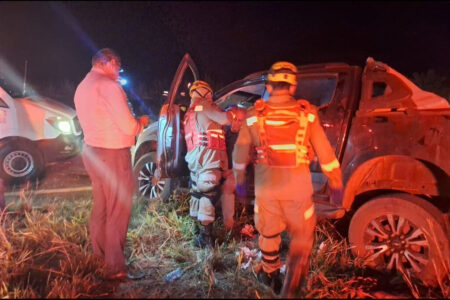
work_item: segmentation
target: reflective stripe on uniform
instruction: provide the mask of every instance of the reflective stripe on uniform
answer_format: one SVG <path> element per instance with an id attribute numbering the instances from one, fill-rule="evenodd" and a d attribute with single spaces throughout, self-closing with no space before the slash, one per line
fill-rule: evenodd
<path id="1" fill-rule="evenodd" d="M 284 144 L 280 145 L 269 145 L 269 147 L 275 150 L 294 150 L 296 149 L 296 145 L 294 144 Z"/>
<path id="2" fill-rule="evenodd" d="M 237 170 L 244 170 L 246 166 L 246 164 L 244 163 L 239 163 L 233 162 L 233 168 Z"/>
<path id="3" fill-rule="evenodd" d="M 312 121 L 313 123 L 315 119 L 315 115 L 311 113 L 308 113 L 308 121 L 312 123 Z"/>
<path id="4" fill-rule="evenodd" d="M 198 112 L 199 111 L 203 111 L 203 106 L 202 105 L 199 105 L 195 106 L 195 107 L 194 111 Z"/>
<path id="5" fill-rule="evenodd" d="M 305 220 L 307 220 L 312 217 L 312 216 L 314 212 L 314 205 L 312 205 L 304 212 L 304 216 Z"/>
<path id="6" fill-rule="evenodd" d="M 221 133 L 224 131 L 221 129 L 208 129 L 207 132 L 214 132 Z"/>
<path id="7" fill-rule="evenodd" d="M 257 117 L 255 116 L 251 116 L 253 117 L 250 117 L 246 119 L 247 125 L 248 126 L 250 126 L 257 121 Z"/>
<path id="8" fill-rule="evenodd" d="M 266 120 L 265 123 L 269 125 L 278 126 L 280 126 L 286 124 L 286 122 L 284 121 L 267 120 Z"/>
<path id="9" fill-rule="evenodd" d="M 321 164 L 322 171 L 323 170 L 327 172 L 330 172 L 334 170 L 335 169 L 340 167 L 340 165 L 337 159 L 334 159 L 333 161 L 327 164 Z"/>

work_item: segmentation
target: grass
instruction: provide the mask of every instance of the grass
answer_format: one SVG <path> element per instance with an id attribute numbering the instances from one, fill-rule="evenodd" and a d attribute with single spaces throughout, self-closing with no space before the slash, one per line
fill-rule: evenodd
<path id="1" fill-rule="evenodd" d="M 117 283 L 105 281 L 98 270 L 101 266 L 92 255 L 87 228 L 92 200 L 90 192 L 68 197 L 39 198 L 24 192 L 18 201 L 9 204 L 8 211 L 0 216 L 0 298 L 272 298 L 276 297 L 271 289 L 259 283 L 256 278 L 260 258 L 256 257 L 249 263 L 242 249 L 246 247 L 253 249 L 257 248 L 257 240 L 241 236 L 237 240 L 222 228 L 220 217 L 215 223 L 216 245 L 212 251 L 195 248 L 191 242 L 196 234 L 196 223 L 189 216 L 189 197 L 182 193 L 174 193 L 168 203 L 138 201 L 133 210 L 127 238 L 126 255 L 130 270 L 146 275 L 143 279 L 131 282 Z M 363 263 L 351 255 L 347 240 L 342 237 L 331 222 L 321 222 L 317 228 L 315 242 L 310 261 L 310 271 L 305 287 L 301 289 L 298 296 L 304 298 L 406 298 L 412 297 L 448 298 L 448 286 L 441 282 L 441 288 L 425 289 L 411 279 L 404 280 L 400 275 L 388 275 L 365 269 Z M 237 226 L 253 223 L 251 216 L 242 212 L 244 208 L 237 205 Z M 183 273 L 180 278 L 169 283 L 164 279 L 167 274 L 179 268 Z M 289 237 L 283 234 L 282 258 L 286 256 Z"/>

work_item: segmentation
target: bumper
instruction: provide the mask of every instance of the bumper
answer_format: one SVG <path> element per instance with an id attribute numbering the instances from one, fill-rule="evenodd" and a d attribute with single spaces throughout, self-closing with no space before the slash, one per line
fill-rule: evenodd
<path id="1" fill-rule="evenodd" d="M 82 149 L 83 141 L 83 135 L 81 134 L 77 136 L 75 135 L 59 135 L 57 138 L 37 141 L 37 145 L 43 154 L 46 163 L 55 161 L 74 156 L 80 153 Z"/>

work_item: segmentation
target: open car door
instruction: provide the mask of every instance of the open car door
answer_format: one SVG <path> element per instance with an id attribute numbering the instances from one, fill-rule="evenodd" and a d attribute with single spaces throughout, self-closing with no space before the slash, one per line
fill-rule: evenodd
<path id="1" fill-rule="evenodd" d="M 170 178 L 177 177 L 189 174 L 187 164 L 184 159 L 186 152 L 186 147 L 184 138 L 183 117 L 190 103 L 189 88 L 192 83 L 199 78 L 197 67 L 195 65 L 189 54 L 185 54 L 179 65 L 171 85 L 167 99 L 160 112 L 158 126 L 157 153 L 157 162 L 159 174 L 158 178 Z"/>

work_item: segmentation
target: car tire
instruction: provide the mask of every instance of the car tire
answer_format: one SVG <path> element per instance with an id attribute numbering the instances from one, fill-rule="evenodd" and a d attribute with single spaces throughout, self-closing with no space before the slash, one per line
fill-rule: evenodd
<path id="1" fill-rule="evenodd" d="M 22 141 L 6 141 L 0 149 L 0 177 L 10 184 L 19 184 L 28 181 L 32 181 L 40 177 L 44 172 L 45 163 L 42 155 L 37 148 L 29 143 Z"/>
<path id="2" fill-rule="evenodd" d="M 352 217 L 349 227 L 349 241 L 356 256 L 364 258 L 365 264 L 373 269 L 392 271 L 401 271 L 421 280 L 426 286 L 436 286 L 439 281 L 448 275 L 449 261 L 450 254 L 449 249 L 449 238 L 445 231 L 444 221 L 442 212 L 430 203 L 423 199 L 409 194 L 395 193 L 374 198 L 360 207 Z"/>
<path id="3" fill-rule="evenodd" d="M 133 169 L 135 181 L 135 195 L 139 198 L 143 198 L 149 201 L 161 200 L 165 202 L 169 199 L 170 193 L 171 195 L 172 183 L 171 185 L 173 179 L 169 178 L 162 179 L 156 182 L 154 175 L 156 168 L 156 152 L 151 152 L 143 155 L 138 159 Z"/>

